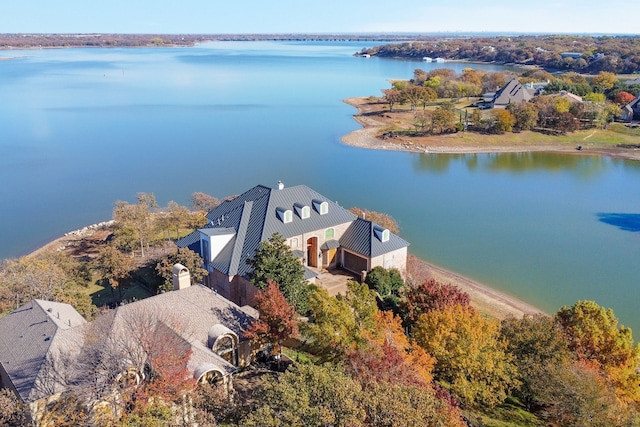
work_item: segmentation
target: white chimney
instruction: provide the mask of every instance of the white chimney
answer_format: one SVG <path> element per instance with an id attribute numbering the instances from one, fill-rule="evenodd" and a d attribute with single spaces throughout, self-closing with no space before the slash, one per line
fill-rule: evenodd
<path id="1" fill-rule="evenodd" d="M 284 189 L 284 185 L 282 181 L 278 181 L 278 190 L 280 190 Z"/>
<path id="2" fill-rule="evenodd" d="M 190 271 L 183 265 L 178 263 L 173 266 L 172 272 L 172 276 L 174 288 L 175 291 L 189 287 L 191 284 Z"/>

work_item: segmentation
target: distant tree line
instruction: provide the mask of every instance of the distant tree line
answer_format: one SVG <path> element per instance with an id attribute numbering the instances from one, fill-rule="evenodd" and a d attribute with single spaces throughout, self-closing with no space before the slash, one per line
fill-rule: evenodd
<path id="1" fill-rule="evenodd" d="M 0 48 L 5 49 L 43 48 L 52 47 L 145 47 L 168 46 L 188 46 L 207 41 L 342 41 L 372 41 L 379 42 L 402 41 L 410 39 L 412 37 L 399 35 L 347 34 L 97 34 L 0 34 Z"/>
<path id="2" fill-rule="evenodd" d="M 549 70 L 573 71 L 593 74 L 603 71 L 628 74 L 640 71 L 640 36 L 599 36 L 552 35 L 538 36 L 524 35 L 512 37 L 503 36 L 495 37 L 434 37 L 425 41 L 410 41 L 398 44 L 388 44 L 364 49 L 359 53 L 375 56 L 420 59 L 424 57 L 439 57 L 451 60 L 463 60 L 509 64 L 534 65 Z"/>

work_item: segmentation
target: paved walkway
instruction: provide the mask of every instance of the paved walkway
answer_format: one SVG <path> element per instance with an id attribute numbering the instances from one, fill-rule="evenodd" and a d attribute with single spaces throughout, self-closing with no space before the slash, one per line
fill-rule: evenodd
<path id="1" fill-rule="evenodd" d="M 341 269 L 325 270 L 313 270 L 320 274 L 316 280 L 316 284 L 327 289 L 330 295 L 334 296 L 338 294 L 345 294 L 347 289 L 347 281 L 358 281 L 359 277 L 350 272 Z"/>

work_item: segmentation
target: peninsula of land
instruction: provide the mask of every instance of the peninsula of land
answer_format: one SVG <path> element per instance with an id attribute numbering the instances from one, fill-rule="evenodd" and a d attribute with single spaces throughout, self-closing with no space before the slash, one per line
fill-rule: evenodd
<path id="1" fill-rule="evenodd" d="M 562 135 L 552 135 L 531 131 L 524 131 L 516 133 L 492 134 L 484 134 L 473 132 L 460 132 L 437 135 L 416 136 L 396 134 L 392 137 L 384 137 L 390 128 L 406 125 L 410 127 L 414 117 L 413 112 L 395 109 L 391 114 L 386 103 L 370 97 L 355 97 L 343 100 L 358 110 L 353 118 L 364 127 L 344 136 L 341 141 L 348 145 L 372 149 L 405 151 L 409 152 L 451 154 L 477 153 L 524 152 L 555 152 L 567 154 L 600 155 L 636 160 L 640 160 L 640 148 L 637 135 L 623 133 L 612 130 L 595 129 L 581 130 Z"/>

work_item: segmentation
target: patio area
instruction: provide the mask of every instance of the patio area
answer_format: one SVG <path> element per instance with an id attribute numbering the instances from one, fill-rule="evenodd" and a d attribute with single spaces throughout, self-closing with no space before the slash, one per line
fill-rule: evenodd
<path id="1" fill-rule="evenodd" d="M 347 282 L 352 281 L 359 281 L 360 277 L 348 271 L 341 269 L 333 269 L 329 270 L 321 269 L 311 269 L 318 273 L 318 277 L 316 280 L 316 284 L 326 289 L 330 295 L 334 296 L 338 294 L 345 294 L 347 289 Z"/>

